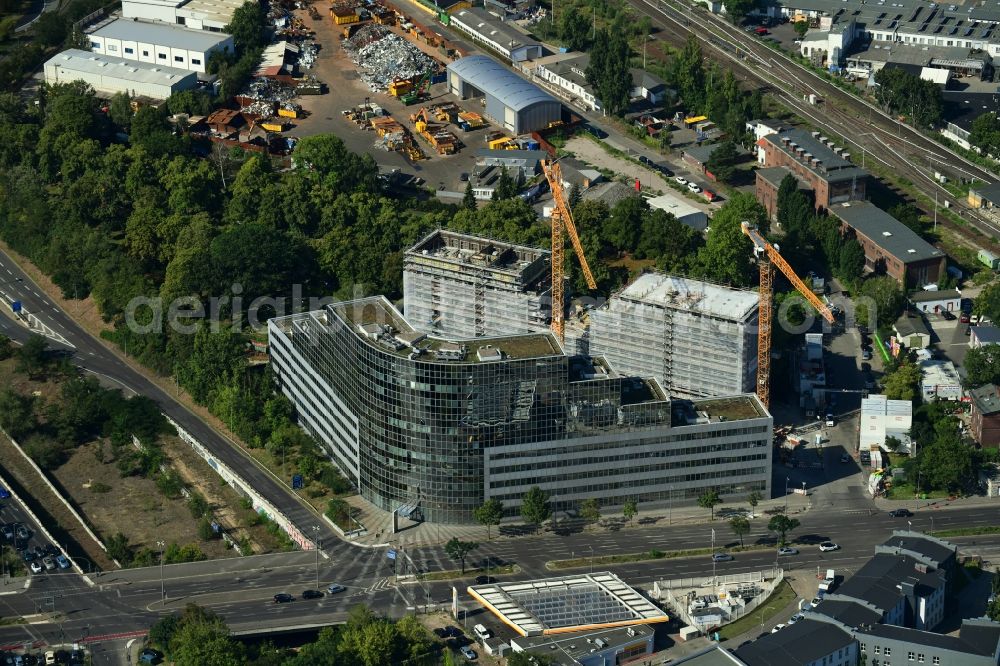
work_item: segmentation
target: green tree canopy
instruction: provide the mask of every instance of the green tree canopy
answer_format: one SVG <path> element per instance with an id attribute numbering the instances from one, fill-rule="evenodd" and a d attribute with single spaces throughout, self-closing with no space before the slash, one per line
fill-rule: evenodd
<path id="1" fill-rule="evenodd" d="M 551 516 L 551 509 L 549 503 L 549 494 L 537 486 L 532 486 L 522 498 L 521 515 L 525 522 L 536 527 L 540 525 Z"/>
<path id="2" fill-rule="evenodd" d="M 714 507 L 723 502 L 720 495 L 716 489 L 708 489 L 701 494 L 698 499 L 698 505 L 703 508 L 709 508 L 710 512 L 711 520 L 714 520 Z"/>
<path id="3" fill-rule="evenodd" d="M 700 275 L 712 281 L 740 287 L 750 286 L 754 282 L 752 265 L 753 245 L 749 238 L 743 233 L 741 225 L 745 220 L 763 232 L 767 230 L 767 221 L 766 212 L 751 194 L 738 192 L 714 215 L 705 245 L 698 252 L 698 271 Z"/>
<path id="4" fill-rule="evenodd" d="M 502 501 L 496 498 L 491 498 L 475 509 L 474 514 L 475 519 L 481 524 L 487 526 L 488 532 L 488 539 L 491 539 L 491 530 L 492 526 L 497 526 L 501 523 L 504 513 L 504 506 Z"/>
<path id="5" fill-rule="evenodd" d="M 738 151 L 734 142 L 730 140 L 719 144 L 712 152 L 706 164 L 706 170 L 712 174 L 720 181 L 724 183 L 731 183 L 736 173 L 736 163 L 739 157 Z"/>
<path id="6" fill-rule="evenodd" d="M 966 371 L 965 385 L 969 388 L 977 388 L 986 384 L 995 384 L 1000 383 L 1000 345 L 990 345 L 969 349 L 962 364 Z"/>
<path id="7" fill-rule="evenodd" d="M 917 400 L 920 395 L 920 383 L 922 372 L 919 366 L 909 360 L 905 360 L 883 378 L 883 392 L 888 399 L 912 401 Z"/>
<path id="8" fill-rule="evenodd" d="M 733 533 L 739 537 L 741 548 L 744 544 L 743 539 L 744 536 L 750 533 L 751 529 L 751 525 L 749 519 L 744 516 L 737 515 L 731 518 L 728 522 Z"/>
<path id="9" fill-rule="evenodd" d="M 449 557 L 461 563 L 461 571 L 464 576 L 465 572 L 466 560 L 468 554 L 479 548 L 479 543 L 459 540 L 457 537 L 454 537 L 445 544 L 445 550 Z"/>
<path id="10" fill-rule="evenodd" d="M 226 33 L 233 35 L 233 40 L 238 53 L 242 55 L 260 48 L 266 44 L 265 25 L 265 18 L 263 5 L 257 2 L 248 1 L 234 11 L 231 21 L 225 28 Z"/>
<path id="11" fill-rule="evenodd" d="M 590 21 L 576 8 L 572 6 L 562 13 L 560 36 L 565 47 L 571 51 L 586 51 L 589 45 L 591 29 Z"/>
<path id="12" fill-rule="evenodd" d="M 779 535 L 779 545 L 783 545 L 786 543 L 787 533 L 795 529 L 800 526 L 800 520 L 789 517 L 783 514 L 778 514 L 771 517 L 768 523 L 768 529 Z"/>

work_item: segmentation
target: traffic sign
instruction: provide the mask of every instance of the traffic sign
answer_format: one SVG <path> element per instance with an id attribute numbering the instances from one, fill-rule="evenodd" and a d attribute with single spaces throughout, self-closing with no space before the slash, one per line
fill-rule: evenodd
<path id="1" fill-rule="evenodd" d="M 393 549 L 389 549 L 387 552 L 387 558 L 391 560 L 396 560 L 397 552 Z"/>
<path id="2" fill-rule="evenodd" d="M 11 308 L 13 313 L 20 313 L 22 310 L 22 303 L 19 301 L 13 301 L 11 304 Z"/>

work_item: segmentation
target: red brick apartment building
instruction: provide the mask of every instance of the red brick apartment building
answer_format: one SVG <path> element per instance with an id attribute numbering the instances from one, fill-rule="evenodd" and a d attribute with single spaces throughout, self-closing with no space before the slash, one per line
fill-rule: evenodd
<path id="1" fill-rule="evenodd" d="M 786 172 L 794 176 L 813 193 L 816 210 L 829 209 L 833 204 L 849 201 L 865 199 L 869 174 L 849 161 L 849 154 L 837 148 L 818 132 L 808 132 L 799 128 L 765 136 L 758 141 L 758 160 L 764 168 L 757 171 L 755 188 L 757 200 L 765 207 L 772 219 L 776 213 L 776 204 L 778 185 Z"/>

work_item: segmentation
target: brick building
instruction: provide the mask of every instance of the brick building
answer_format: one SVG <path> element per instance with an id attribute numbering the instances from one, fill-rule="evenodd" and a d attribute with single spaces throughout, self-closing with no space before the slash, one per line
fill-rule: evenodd
<path id="1" fill-rule="evenodd" d="M 1000 394 L 996 385 L 988 384 L 970 391 L 971 404 L 970 417 L 971 430 L 974 437 L 982 446 L 997 447 L 1000 443 Z"/>
<path id="2" fill-rule="evenodd" d="M 829 209 L 835 203 L 865 199 L 869 174 L 849 161 L 849 155 L 817 132 L 794 129 L 765 136 L 758 140 L 758 162 L 766 169 L 782 168 L 804 182 L 814 192 L 814 202 L 817 210 Z M 772 171 L 768 174 L 762 174 L 758 171 L 755 188 L 758 199 L 773 218 L 775 214 L 777 189 L 784 174 Z"/>
<path id="3" fill-rule="evenodd" d="M 946 256 L 944 252 L 925 241 L 914 231 L 887 213 L 866 201 L 851 201 L 832 206 L 829 212 L 841 221 L 843 233 L 854 235 L 864 249 L 866 269 L 892 276 L 906 289 L 937 282 L 946 274 Z"/>

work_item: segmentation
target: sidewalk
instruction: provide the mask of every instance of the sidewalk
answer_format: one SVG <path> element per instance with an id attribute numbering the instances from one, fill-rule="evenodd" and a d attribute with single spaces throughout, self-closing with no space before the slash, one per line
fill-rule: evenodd
<path id="1" fill-rule="evenodd" d="M 887 511 L 896 508 L 906 508 L 913 511 L 922 510 L 940 510 L 985 507 L 990 508 L 1000 508 L 1000 498 L 983 497 L 978 495 L 953 499 L 944 498 L 930 499 L 889 500 L 882 497 L 875 498 L 874 503 L 878 509 Z M 998 523 L 1000 523 L 1000 515 L 998 515 Z"/>
<path id="2" fill-rule="evenodd" d="M 360 512 L 359 520 L 367 530 L 366 535 L 349 539 L 354 544 L 367 547 L 377 547 L 390 544 L 407 548 L 417 548 L 443 545 L 452 538 L 483 543 L 488 541 L 486 528 L 479 525 L 447 525 L 423 523 L 413 523 L 401 518 L 399 522 L 401 531 L 392 535 L 392 515 L 375 507 L 357 495 L 346 500 Z M 697 506 L 659 507 L 646 510 L 640 505 L 638 514 L 631 524 L 614 524 L 614 531 L 656 528 L 661 529 L 665 526 L 710 524 L 710 511 Z M 546 535 L 550 528 L 526 534 L 520 519 L 511 519 L 492 529 L 492 541 L 535 538 Z M 755 510 L 754 525 L 766 524 L 770 516 L 765 512 L 786 507 L 785 497 L 761 501 Z M 586 526 L 582 531 L 596 535 L 612 531 L 600 523 L 625 523 L 620 513 L 605 513 L 599 523 Z M 788 515 L 794 516 L 809 510 L 811 503 L 809 497 L 790 493 L 787 499 Z M 715 509 L 715 524 L 721 524 L 727 511 L 742 510 L 749 511 L 749 506 L 744 502 L 718 505 Z M 568 518 L 561 512 L 557 517 L 560 522 Z"/>

